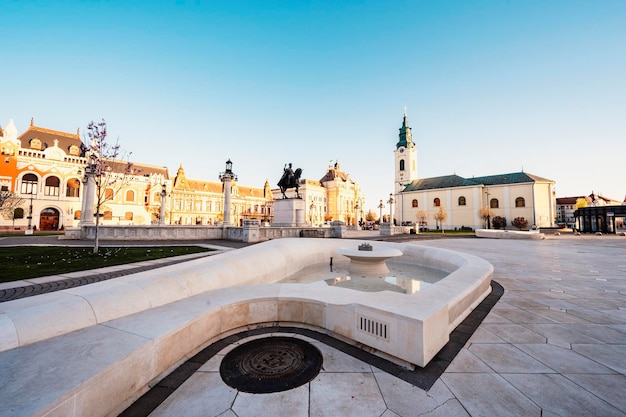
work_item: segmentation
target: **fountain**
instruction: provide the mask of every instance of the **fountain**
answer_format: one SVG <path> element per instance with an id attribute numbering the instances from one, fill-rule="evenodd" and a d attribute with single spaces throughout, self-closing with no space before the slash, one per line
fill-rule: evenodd
<path id="1" fill-rule="evenodd" d="M 374 247 L 367 243 L 359 245 L 357 249 L 351 247 L 335 249 L 335 253 L 348 257 L 350 260 L 348 271 L 353 274 L 384 275 L 390 273 L 386 264 L 385 260 L 395 257 L 402 256 L 402 252 L 396 248 L 386 247 Z"/>
<path id="2" fill-rule="evenodd" d="M 15 415 L 87 415 L 96 417 L 119 414 L 161 377 L 183 361 L 215 342 L 245 330 L 274 326 L 292 326 L 310 329 L 343 340 L 408 368 L 423 367 L 450 341 L 450 334 L 489 293 L 493 266 L 476 256 L 416 244 L 377 242 L 372 251 L 353 249 L 347 253 L 357 256 L 349 262 L 368 262 L 384 254 L 392 258 L 402 254 L 403 262 L 444 270 L 448 275 L 424 289 L 412 294 L 389 291 L 365 292 L 314 284 L 282 283 L 286 277 L 309 266 L 325 262 L 335 253 L 340 253 L 351 243 L 341 239 L 285 239 L 273 240 L 241 249 L 84 286 L 2 303 L 0 310 L 0 360 L 8 377 L 0 380 L 0 402 Z M 70 357 L 72 362 L 51 366 L 51 357 Z M 46 326 L 37 325 L 45 318 Z"/>

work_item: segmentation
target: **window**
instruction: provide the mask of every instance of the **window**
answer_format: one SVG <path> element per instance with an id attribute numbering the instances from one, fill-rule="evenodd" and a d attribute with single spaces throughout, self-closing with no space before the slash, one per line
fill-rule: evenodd
<path id="1" fill-rule="evenodd" d="M 135 194 L 133 190 L 128 190 L 126 193 L 125 200 L 129 202 L 134 202 L 135 200 Z"/>
<path id="2" fill-rule="evenodd" d="M 81 210 L 76 210 L 74 213 L 74 219 L 76 220 L 80 220 L 81 214 Z"/>
<path id="3" fill-rule="evenodd" d="M 66 197 L 79 197 L 80 195 L 80 181 L 76 178 L 71 178 L 67 181 L 66 188 Z"/>
<path id="4" fill-rule="evenodd" d="M 37 194 L 38 178 L 35 174 L 27 174 L 23 176 L 21 186 L 21 190 L 20 190 L 22 194 Z"/>
<path id="5" fill-rule="evenodd" d="M 417 208 L 418 207 L 418 203 L 417 199 L 413 199 L 412 202 L 412 206 L 413 208 Z"/>
<path id="6" fill-rule="evenodd" d="M 112 200 L 114 197 L 114 193 L 112 188 L 107 188 L 105 191 L 105 200 Z"/>
<path id="7" fill-rule="evenodd" d="M 435 198 L 433 202 L 433 205 L 436 207 L 440 207 L 441 203 L 439 198 Z"/>
<path id="8" fill-rule="evenodd" d="M 520 207 L 525 207 L 525 199 L 522 197 L 517 197 L 515 201 L 515 207 L 522 208 Z"/>
<path id="9" fill-rule="evenodd" d="M 31 149 L 40 150 L 42 149 L 42 144 L 40 139 L 36 138 L 35 138 L 30 141 L 30 145 Z"/>
<path id="10" fill-rule="evenodd" d="M 400 171 L 404 171 L 405 169 L 405 161 L 402 159 L 401 158 L 399 165 L 399 167 Z"/>
<path id="11" fill-rule="evenodd" d="M 490 200 L 490 208 L 495 209 L 495 208 L 499 208 L 499 202 L 496 198 Z"/>
<path id="12" fill-rule="evenodd" d="M 125 215 L 125 220 L 133 220 L 133 212 L 126 212 Z"/>
<path id="13" fill-rule="evenodd" d="M 22 208 L 16 208 L 13 213 L 13 218 L 16 219 L 23 219 L 24 217 L 24 209 Z"/>
<path id="14" fill-rule="evenodd" d="M 466 198 L 464 196 L 460 196 L 458 199 L 458 205 L 461 206 L 466 206 Z"/>
<path id="15" fill-rule="evenodd" d="M 161 193 L 155 192 L 153 195 L 153 202 L 159 202 L 161 197 L 160 194 Z"/>
<path id="16" fill-rule="evenodd" d="M 79 156 L 80 154 L 80 149 L 79 147 L 75 145 L 71 145 L 69 148 L 69 154 L 75 156 Z"/>
<path id="17" fill-rule="evenodd" d="M 44 195 L 49 196 L 59 196 L 60 181 L 58 177 L 50 177 L 46 178 L 45 182 Z"/>
<path id="18" fill-rule="evenodd" d="M 103 214 L 103 219 L 106 220 L 112 220 L 112 211 L 105 211 Z"/>

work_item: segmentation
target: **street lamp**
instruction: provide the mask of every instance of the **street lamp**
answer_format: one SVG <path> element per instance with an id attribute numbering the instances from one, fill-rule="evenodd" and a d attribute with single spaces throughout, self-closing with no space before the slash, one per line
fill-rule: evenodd
<path id="1" fill-rule="evenodd" d="M 378 206 L 380 212 L 379 217 L 379 225 L 382 224 L 383 220 L 382 215 L 382 209 L 386 206 L 384 206 L 382 198 L 381 200 L 380 198 L 380 202 Z"/>
<path id="2" fill-rule="evenodd" d="M 486 194 L 487 196 L 487 229 L 490 229 L 490 207 L 491 205 L 489 199 L 490 194 L 487 190 Z"/>
<path id="3" fill-rule="evenodd" d="M 27 218 L 28 220 L 28 228 L 25 234 L 31 234 L 33 233 L 32 228 L 33 208 L 33 200 L 36 189 L 33 185 L 31 182 L 30 187 L 30 195 L 29 214 Z"/>
<path id="4" fill-rule="evenodd" d="M 166 183 L 162 184 L 162 190 L 160 194 L 161 199 L 160 200 L 161 205 L 160 208 L 159 217 L 159 221 L 160 225 L 164 225 L 165 223 L 165 209 L 167 192 L 167 188 Z"/>
<path id="5" fill-rule="evenodd" d="M 220 173 L 218 176 L 224 185 L 224 191 L 225 195 L 224 200 L 224 214 L 223 225 L 226 226 L 230 225 L 231 187 L 231 181 L 237 181 L 237 176 L 232 170 L 232 162 L 229 158 L 226 162 L 226 167 L 225 171 Z"/>
<path id="6" fill-rule="evenodd" d="M 394 194 L 390 193 L 388 202 L 390 209 L 389 220 L 390 226 L 393 225 L 393 204 L 394 202 L 393 195 Z"/>
<path id="7" fill-rule="evenodd" d="M 355 219 L 359 218 L 358 217 L 359 203 L 357 202 L 354 207 L 355 211 Z M 356 221 L 355 222 L 356 224 Z"/>

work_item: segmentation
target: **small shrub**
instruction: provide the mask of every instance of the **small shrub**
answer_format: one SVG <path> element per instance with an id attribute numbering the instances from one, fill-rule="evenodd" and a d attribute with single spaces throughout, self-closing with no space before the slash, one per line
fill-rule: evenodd
<path id="1" fill-rule="evenodd" d="M 494 229 L 504 229 L 506 226 L 506 218 L 501 216 L 496 216 L 492 218 L 492 225 Z"/>
<path id="2" fill-rule="evenodd" d="M 527 228 L 528 224 L 528 221 L 523 217 L 517 217 L 512 221 L 512 225 L 520 230 Z"/>

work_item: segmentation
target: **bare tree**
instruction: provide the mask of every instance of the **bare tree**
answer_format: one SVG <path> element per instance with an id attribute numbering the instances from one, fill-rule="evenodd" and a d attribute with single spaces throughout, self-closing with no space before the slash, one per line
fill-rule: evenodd
<path id="1" fill-rule="evenodd" d="M 3 186 L 0 190 L 0 214 L 6 219 L 12 219 L 14 214 L 15 209 L 20 207 L 24 201 L 20 196 L 15 193 L 10 191 L 7 187 Z"/>
<path id="2" fill-rule="evenodd" d="M 130 153 L 123 152 L 118 140 L 112 145 L 107 138 L 107 125 L 103 118 L 99 123 L 90 122 L 87 128 L 87 137 L 90 143 L 85 146 L 87 159 L 86 176 L 92 176 L 95 184 L 95 236 L 93 253 L 98 253 L 99 247 L 99 227 L 102 207 L 108 201 L 112 200 L 115 196 L 131 179 L 133 172 L 132 164 L 128 160 Z"/>
<path id="3" fill-rule="evenodd" d="M 418 226 L 418 230 L 420 230 L 422 226 L 425 226 L 428 217 L 428 213 L 424 210 L 419 210 L 417 214 Z"/>
<path id="4" fill-rule="evenodd" d="M 440 225 L 442 234 L 444 232 L 443 225 L 443 221 L 445 221 L 447 217 L 448 216 L 446 211 L 441 207 L 440 207 L 437 213 L 433 214 L 435 219 L 439 224 Z"/>
<path id="5" fill-rule="evenodd" d="M 491 209 L 487 207 L 483 208 L 481 208 L 478 213 L 479 215 L 483 220 L 484 221 L 487 228 L 488 230 L 490 227 L 490 218 L 494 217 L 493 216 L 493 213 Z"/>

